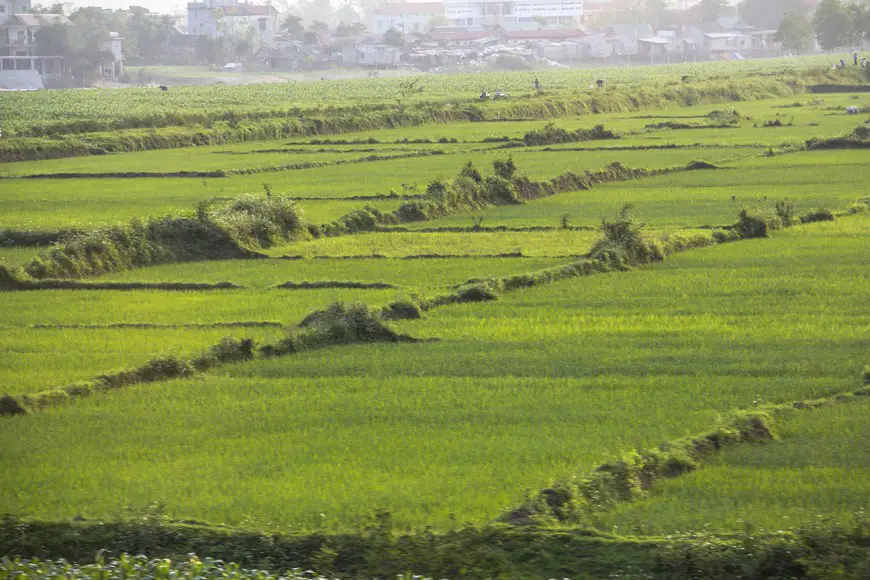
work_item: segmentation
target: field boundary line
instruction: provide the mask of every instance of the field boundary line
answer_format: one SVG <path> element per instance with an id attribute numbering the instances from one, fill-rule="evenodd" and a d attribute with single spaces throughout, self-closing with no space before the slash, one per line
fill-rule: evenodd
<path id="1" fill-rule="evenodd" d="M 87 282 L 76 280 L 43 279 L 39 280 L 20 280 L 12 278 L 0 284 L 0 292 L 9 291 L 68 290 L 102 290 L 127 291 L 154 290 L 187 292 L 192 291 L 227 290 L 238 290 L 245 288 L 230 282 L 208 283 L 160 282 Z"/>
<path id="2" fill-rule="evenodd" d="M 459 154 L 459 152 L 450 152 L 442 150 L 432 150 L 392 155 L 370 155 L 359 158 L 304 162 L 264 167 L 239 169 L 195 171 L 157 172 L 127 172 L 81 173 L 77 172 L 67 173 L 63 172 L 43 174 L 35 174 L 0 176 L 0 180 L 10 181 L 23 180 L 37 180 L 56 179 L 60 180 L 79 179 L 127 179 L 150 178 L 226 178 L 237 176 L 300 170 L 375 162 Z M 343 198 L 328 198 L 334 200 Z"/>

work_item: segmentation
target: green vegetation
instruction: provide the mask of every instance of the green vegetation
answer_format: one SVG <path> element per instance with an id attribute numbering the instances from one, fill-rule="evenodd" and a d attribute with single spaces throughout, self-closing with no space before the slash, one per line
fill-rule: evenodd
<path id="1" fill-rule="evenodd" d="M 702 431 L 724 413 L 762 401 L 782 402 L 828 395 L 852 389 L 866 361 L 866 328 L 848 323 L 861 313 L 869 286 L 857 267 L 866 255 L 866 216 L 797 228 L 767 240 L 749 241 L 678 255 L 650 271 L 642 270 L 566 281 L 509 294 L 497 301 L 453 306 L 433 311 L 422 320 L 401 322 L 401 329 L 416 338 L 439 338 L 435 343 L 354 346 L 220 368 L 202 380 L 169 382 L 84 400 L 60 412 L 14 420 L 4 429 L 3 442 L 9 458 L 0 486 L 11 491 L 5 509 L 45 516 L 112 516 L 120 506 L 164 501 L 170 514 L 236 525 L 248 517 L 272 527 L 347 529 L 377 509 L 389 509 L 399 527 L 426 523 L 450 527 L 452 513 L 466 521 L 486 521 L 520 502 L 524 488 L 541 489 L 555 478 L 604 461 L 615 454 Z M 98 439 L 76 435 L 82 429 L 114 433 L 112 462 L 96 459 L 104 452 Z M 108 473 L 149 473 L 133 490 Z M 150 418 L 133 434 L 120 426 L 138 416 Z M 208 456 L 187 453 L 200 444 L 210 449 Z M 94 471 L 71 470 L 76 464 L 98 464 Z M 75 447 L 54 445 L 59 439 L 81 441 Z M 197 473 L 195 490 L 184 482 Z M 232 427 L 217 418 L 233 416 Z"/>
<path id="2" fill-rule="evenodd" d="M 791 71 L 780 61 L 544 73 L 542 94 L 531 94 L 532 73 L 419 78 L 423 93 L 398 95 L 394 79 L 264 86 L 129 91 L 126 110 L 107 92 L 0 95 L 0 103 L 21 104 L 5 122 L 1 158 L 85 154 L 75 158 L 0 164 L 0 424 L 0 513 L 0 554 L 78 562 L 1 561 L 0 575 L 95 577 L 281 573 L 298 567 L 345 579 L 419 574 L 434 578 L 815 578 L 867 576 L 866 412 L 870 231 L 864 92 L 811 94 L 866 83 L 859 71 L 803 70 L 813 59 L 794 59 Z M 511 98 L 482 104 L 473 100 L 482 80 L 498 82 Z M 584 88 L 606 73 L 606 88 Z"/>
<path id="3" fill-rule="evenodd" d="M 711 532 L 742 531 L 747 525 L 767 530 L 786 529 L 821 517 L 846 522 L 858 511 L 866 507 L 866 483 L 870 474 L 870 455 L 866 444 L 870 429 L 866 420 L 870 402 L 865 396 L 848 403 L 802 412 L 790 413 L 775 423 L 778 440 L 765 445 L 736 448 L 722 453 L 693 474 L 663 483 L 652 491 L 649 498 L 635 504 L 619 506 L 607 522 L 626 532 L 652 534 L 704 529 Z"/>

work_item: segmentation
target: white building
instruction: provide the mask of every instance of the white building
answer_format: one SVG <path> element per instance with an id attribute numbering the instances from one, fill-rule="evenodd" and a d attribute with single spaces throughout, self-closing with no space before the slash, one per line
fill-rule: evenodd
<path id="1" fill-rule="evenodd" d="M 434 25 L 443 24 L 445 13 L 445 4 L 441 2 L 400 2 L 381 5 L 371 14 L 368 29 L 373 33 L 381 35 L 390 29 L 396 29 L 406 34 L 415 33 L 427 33 Z"/>
<path id="2" fill-rule="evenodd" d="M 31 6 L 31 0 L 0 0 L 0 26 L 14 14 L 23 13 L 29 13 Z"/>
<path id="3" fill-rule="evenodd" d="M 197 36 L 201 35 L 215 37 L 245 36 L 252 33 L 254 38 L 258 40 L 260 44 L 270 47 L 274 46 L 274 39 L 279 31 L 278 11 L 270 5 L 257 5 L 237 2 L 239 0 L 206 0 L 202 2 L 188 3 L 188 33 Z"/>
<path id="4" fill-rule="evenodd" d="M 479 27 L 499 25 L 509 30 L 531 25 L 571 25 L 579 22 L 583 14 L 584 0 L 518 0 L 514 1 L 496 0 L 445 0 L 445 13 L 448 20 L 453 26 Z"/>
<path id="5" fill-rule="evenodd" d="M 65 16 L 56 14 L 28 14 L 16 13 L 9 16 L 0 27 L 0 54 L 5 56 L 22 57 L 28 57 L 36 55 L 36 38 L 40 28 L 57 24 L 71 24 Z"/>

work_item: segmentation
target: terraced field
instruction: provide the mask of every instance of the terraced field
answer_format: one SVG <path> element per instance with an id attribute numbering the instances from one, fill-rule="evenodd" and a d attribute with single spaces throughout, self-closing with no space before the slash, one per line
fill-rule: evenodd
<path id="1" fill-rule="evenodd" d="M 523 119 L 463 121 L 216 145 L 0 164 L 0 395 L 0 513 L 0 553 L 90 559 L 95 547 L 175 558 L 203 550 L 270 570 L 288 563 L 346 577 L 386 577 L 412 571 L 435 577 L 721 577 L 721 570 L 761 570 L 741 547 L 756 539 L 787 562 L 809 562 L 799 527 L 823 521 L 854 530 L 830 543 L 852 577 L 866 552 L 854 515 L 867 507 L 866 366 L 870 361 L 870 257 L 866 92 L 813 95 L 798 92 L 784 97 L 712 101 L 711 92 L 693 106 L 629 104 L 623 110 Z M 145 111 L 171 115 L 138 92 L 131 116 L 82 108 L 82 120 L 125 127 Z M 202 98 L 243 115 L 260 114 L 241 103 L 245 90 L 226 88 L 209 95 L 178 90 L 168 101 Z M 554 92 L 530 98 L 562 108 L 585 73 L 546 77 Z M 410 104 L 445 103 L 468 88 L 453 77 Z M 598 124 L 615 133 L 607 138 L 534 141 Z M 761 69 L 754 62 L 741 82 L 754 92 Z M 371 92 L 368 104 L 390 110 L 389 98 Z M 671 90 L 662 79 L 643 87 L 650 94 Z M 519 72 L 503 86 L 521 88 L 528 79 Z M 159 130 L 189 130 L 179 117 Z M 95 134 L 69 126 L 69 139 Z M 711 77 L 731 64 L 701 69 Z"/>

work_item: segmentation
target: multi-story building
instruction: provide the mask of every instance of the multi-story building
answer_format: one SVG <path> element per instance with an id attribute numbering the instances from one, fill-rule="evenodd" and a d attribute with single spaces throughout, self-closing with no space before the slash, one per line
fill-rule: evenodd
<path id="1" fill-rule="evenodd" d="M 380 5 L 370 17 L 369 26 L 370 32 L 380 35 L 391 29 L 396 29 L 406 34 L 413 33 L 426 33 L 435 25 L 445 23 L 445 4 L 441 2 L 400 2 Z"/>
<path id="2" fill-rule="evenodd" d="M 560 25 L 564 26 L 579 22 L 583 14 L 584 0 L 445 0 L 445 15 L 452 25 L 472 28 L 499 25 L 509 30 L 538 24 L 543 26 Z"/>
<path id="3" fill-rule="evenodd" d="M 34 14 L 14 13 L 0 25 L 0 55 L 16 57 L 30 57 L 36 55 L 37 34 L 41 27 L 59 24 L 70 24 L 69 20 L 65 16 L 56 14 Z"/>
<path id="4" fill-rule="evenodd" d="M 273 47 L 275 37 L 279 31 L 278 11 L 270 5 L 259 5 L 243 3 L 236 0 L 204 0 L 188 4 L 188 33 L 196 36 L 203 35 L 212 37 L 245 35 L 252 32 L 262 45 Z"/>
<path id="5" fill-rule="evenodd" d="M 31 6 L 31 0 L 0 0 L 0 26 L 14 14 L 23 13 L 29 13 Z"/>

